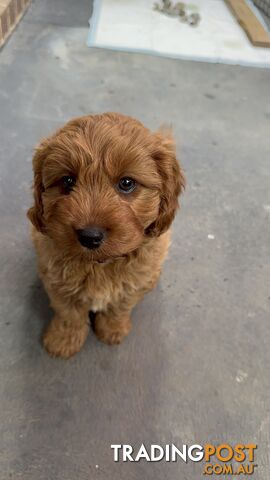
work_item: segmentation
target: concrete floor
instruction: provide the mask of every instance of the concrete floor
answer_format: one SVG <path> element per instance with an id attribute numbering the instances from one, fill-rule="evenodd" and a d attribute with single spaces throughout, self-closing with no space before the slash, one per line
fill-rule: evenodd
<path id="1" fill-rule="evenodd" d="M 202 463 L 113 463 L 111 443 L 138 445 L 144 444 L 253 443 L 258 443 L 256 480 L 266 480 L 269 470 L 270 418 L 270 326 L 269 322 L 270 168 L 270 106 L 269 95 L 270 71 L 263 70 L 185 62 L 140 55 L 88 49 L 85 45 L 90 6 L 83 0 L 79 9 L 72 0 L 36 0 L 0 54 L 0 106 L 1 184 L 0 197 L 1 229 L 0 258 L 1 266 L 0 289 L 1 300 L 0 397 L 0 479 L 47 480 L 146 480 L 202 479 Z M 48 301 L 37 278 L 34 254 L 29 237 L 29 225 L 25 215 L 31 201 L 31 154 L 38 140 L 75 115 L 109 110 L 120 111 L 137 117 L 153 129 L 163 122 L 172 122 L 188 183 L 181 210 L 174 225 L 173 244 L 159 285 L 134 311 L 132 333 L 121 347 L 112 348 L 101 344 L 91 334 L 83 351 L 69 361 L 53 360 L 42 350 L 39 340 L 44 324 L 50 316 Z"/>

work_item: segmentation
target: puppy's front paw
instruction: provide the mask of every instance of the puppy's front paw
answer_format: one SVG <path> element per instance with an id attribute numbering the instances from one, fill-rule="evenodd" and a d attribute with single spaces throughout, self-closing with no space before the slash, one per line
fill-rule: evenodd
<path id="1" fill-rule="evenodd" d="M 87 337 L 89 331 L 89 327 L 87 323 L 84 324 L 77 328 L 71 326 L 67 326 L 56 318 L 54 318 L 51 322 L 48 328 L 43 336 L 43 344 L 48 353 L 53 357 L 59 357 L 67 359 L 74 355 L 75 353 L 79 352 L 85 341 Z"/>
<path id="2" fill-rule="evenodd" d="M 109 345 L 117 345 L 121 343 L 125 336 L 130 332 L 131 326 L 130 318 L 128 316 L 119 318 L 113 319 L 108 315 L 101 313 L 97 313 L 95 321 L 95 333 L 98 339 L 103 342 Z"/>

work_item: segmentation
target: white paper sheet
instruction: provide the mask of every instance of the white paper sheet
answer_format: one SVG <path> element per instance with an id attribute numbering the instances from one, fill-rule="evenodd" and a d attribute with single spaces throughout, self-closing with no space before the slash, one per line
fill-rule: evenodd
<path id="1" fill-rule="evenodd" d="M 153 10 L 154 0 L 94 0 L 94 12 L 90 22 L 90 28 L 88 40 L 88 45 L 91 46 L 126 51 L 147 53 L 168 57 L 210 62 L 263 67 L 270 68 L 270 49 L 253 47 L 249 41 L 245 33 L 239 25 L 223 0 L 185 0 L 196 7 L 201 16 L 201 21 L 196 28 L 180 22 L 178 18 L 167 16 Z"/>

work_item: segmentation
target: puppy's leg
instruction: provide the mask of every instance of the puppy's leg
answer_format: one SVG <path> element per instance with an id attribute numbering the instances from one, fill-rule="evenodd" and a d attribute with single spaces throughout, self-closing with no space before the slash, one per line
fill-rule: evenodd
<path id="1" fill-rule="evenodd" d="M 89 332 L 89 326 L 88 309 L 86 305 L 72 305 L 64 307 L 56 301 L 52 301 L 52 306 L 55 310 L 55 314 L 43 336 L 43 344 L 48 353 L 52 356 L 55 357 L 69 358 L 80 350 L 84 343 Z"/>
<path id="2" fill-rule="evenodd" d="M 127 336 L 131 328 L 130 313 L 122 313 L 114 314 L 110 312 L 100 312 L 96 314 L 95 325 L 95 333 L 99 340 L 109 345 L 116 345 L 121 343 L 125 336 Z"/>
<path id="3" fill-rule="evenodd" d="M 95 319 L 95 333 L 99 340 L 107 344 L 112 345 L 116 345 L 121 343 L 125 336 L 127 336 L 131 329 L 131 322 L 130 317 L 132 308 L 136 305 L 140 298 L 142 298 L 143 294 L 136 294 L 133 298 L 129 298 L 128 301 L 124 300 L 120 305 L 110 305 L 105 312 L 98 312 Z"/>

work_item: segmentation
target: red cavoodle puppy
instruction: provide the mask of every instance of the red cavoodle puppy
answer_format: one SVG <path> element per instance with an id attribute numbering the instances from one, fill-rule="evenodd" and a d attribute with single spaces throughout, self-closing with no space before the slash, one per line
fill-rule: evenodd
<path id="1" fill-rule="evenodd" d="M 130 315 L 133 307 L 157 282 L 169 245 L 169 229 L 178 205 L 178 196 L 184 187 L 185 180 L 175 156 L 175 146 L 171 137 L 160 132 L 152 133 L 135 119 L 116 113 L 107 113 L 99 115 L 85 116 L 72 120 L 54 134 L 40 143 L 33 158 L 34 180 L 34 205 L 27 213 L 33 225 L 33 239 L 38 259 L 39 273 L 49 297 L 55 314 L 43 336 L 44 347 L 53 356 L 68 358 L 80 350 L 89 332 L 89 310 L 96 312 L 95 331 L 98 338 L 108 344 L 119 344 L 131 329 Z"/>

